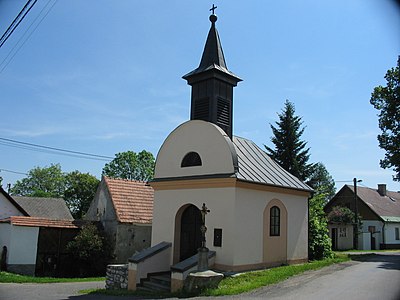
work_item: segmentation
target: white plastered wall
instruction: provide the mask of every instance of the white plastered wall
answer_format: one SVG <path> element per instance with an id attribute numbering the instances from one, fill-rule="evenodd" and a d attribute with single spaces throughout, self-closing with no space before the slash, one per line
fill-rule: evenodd
<path id="1" fill-rule="evenodd" d="M 4 219 L 13 216 L 21 216 L 22 214 L 4 195 L 0 193 L 0 219 Z"/>
<path id="2" fill-rule="evenodd" d="M 307 197 L 248 189 L 238 188 L 236 194 L 235 217 L 235 250 L 234 265 L 258 264 L 263 262 L 263 214 L 266 207 L 271 200 L 276 199 L 280 200 L 285 205 L 288 214 L 287 235 L 287 260 L 307 259 L 308 255 L 308 210 Z"/>
<path id="3" fill-rule="evenodd" d="M 375 237 L 375 247 L 376 249 L 380 249 L 380 244 L 383 243 L 383 222 L 375 220 L 362 220 L 362 228 L 360 231 L 364 233 L 368 233 L 368 227 L 371 226 L 375 226 L 376 233 L 372 235 Z"/>
<path id="4" fill-rule="evenodd" d="M 37 248 L 39 229 L 38 227 L 16 226 L 10 225 L 10 237 L 8 251 L 8 264 L 17 264 L 34 265 L 36 264 Z"/>
<path id="5" fill-rule="evenodd" d="M 328 224 L 329 234 L 329 236 L 332 240 L 332 229 L 335 228 L 337 229 L 337 248 L 340 250 L 345 250 L 352 249 L 353 247 L 353 226 L 348 224 Z"/>
<path id="6" fill-rule="evenodd" d="M 210 211 L 206 218 L 207 231 L 206 235 L 207 247 L 212 251 L 217 251 L 216 264 L 232 265 L 233 261 L 233 256 L 234 242 L 236 239 L 236 235 L 234 223 L 234 201 L 235 195 L 234 188 L 217 188 L 203 189 L 168 190 L 155 191 L 155 198 L 153 216 L 152 241 L 152 246 L 164 241 L 173 243 L 173 253 L 174 251 L 175 219 L 177 211 L 183 206 L 187 204 L 192 204 L 201 209 L 204 202 Z M 214 228 L 221 228 L 223 232 L 222 247 L 214 247 L 213 242 Z M 172 255 L 171 257 L 171 265 L 172 263 Z"/>
<path id="7" fill-rule="evenodd" d="M 202 175 L 231 174 L 235 171 L 233 162 L 236 157 L 236 153 L 233 144 L 225 132 L 216 125 L 211 123 L 199 120 L 191 120 L 180 125 L 167 137 L 159 151 L 156 162 L 155 171 L 155 178 L 163 178 Z M 190 152 L 196 152 L 200 155 L 202 162 L 202 166 L 198 166 L 181 168 L 181 162 L 185 155 Z"/>
<path id="8" fill-rule="evenodd" d="M 184 179 L 189 176 L 196 176 L 228 174 L 232 174 L 236 171 L 234 167 L 237 156 L 232 142 L 223 130 L 214 124 L 199 120 L 192 120 L 179 125 L 165 140 L 157 156 L 155 174 L 155 179 L 178 178 Z M 158 191 L 155 186 L 153 217 L 152 246 L 164 241 L 174 243 L 175 225 L 175 218 L 178 211 L 183 205 L 192 204 L 200 208 L 204 202 L 211 211 L 206 222 L 208 229 L 206 237 L 209 250 L 218 250 L 221 261 L 217 259 L 216 263 L 232 265 L 233 259 L 232 253 L 234 237 L 233 217 L 235 193 L 233 188 L 193 188 L 169 190 L 162 189 Z M 181 167 L 182 159 L 190 152 L 197 152 L 202 160 L 202 166 Z M 212 246 L 214 228 L 223 228 L 223 246 L 216 249 Z M 178 181 L 173 181 L 171 185 L 176 185 Z"/>
<path id="9" fill-rule="evenodd" d="M 400 223 L 386 223 L 385 228 L 385 243 L 388 244 L 400 244 L 400 240 L 396 240 L 395 232 L 395 228 L 399 228 L 400 231 Z"/>
<path id="10" fill-rule="evenodd" d="M 10 247 L 10 241 L 11 229 L 11 225 L 8 223 L 0 223 L 0 251 L 2 251 L 2 247 L 5 246 L 8 248 Z"/>

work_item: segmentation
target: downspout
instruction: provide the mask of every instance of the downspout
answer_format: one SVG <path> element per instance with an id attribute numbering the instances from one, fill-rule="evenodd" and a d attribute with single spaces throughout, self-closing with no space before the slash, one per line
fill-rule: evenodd
<path id="1" fill-rule="evenodd" d="M 382 233 L 383 249 L 386 249 L 385 238 L 385 226 L 386 224 L 385 219 L 383 222 Z"/>

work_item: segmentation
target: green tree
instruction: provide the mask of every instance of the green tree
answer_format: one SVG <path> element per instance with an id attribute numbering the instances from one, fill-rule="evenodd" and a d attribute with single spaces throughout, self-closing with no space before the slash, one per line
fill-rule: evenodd
<path id="1" fill-rule="evenodd" d="M 281 166 L 290 173 L 295 176 L 304 181 L 311 175 L 313 165 L 308 163 L 310 155 L 309 152 L 309 148 L 306 148 L 307 142 L 300 140 L 305 128 L 301 128 L 302 124 L 301 117 L 295 115 L 295 105 L 288 100 L 286 100 L 284 109 L 283 109 L 281 114 L 278 114 L 279 118 L 279 122 L 276 122 L 276 127 L 270 124 L 273 134 L 271 140 L 275 147 L 274 149 L 264 145 L 269 155 Z"/>
<path id="2" fill-rule="evenodd" d="M 393 177 L 393 181 L 400 181 L 400 102 L 400 57 L 399 55 L 396 67 L 388 70 L 385 76 L 387 83 L 385 87 L 381 86 L 375 87 L 372 93 L 370 101 L 374 108 L 380 111 L 379 115 L 379 127 L 383 133 L 378 136 L 379 146 L 386 151 L 384 158 L 380 162 L 381 168 L 393 168 L 395 173 Z"/>
<path id="3" fill-rule="evenodd" d="M 13 195 L 33 197 L 47 197 L 64 198 L 64 199 L 74 218 L 82 218 L 83 214 L 87 211 L 94 196 L 99 182 L 95 177 L 87 173 L 86 174 L 75 171 L 68 173 L 62 172 L 60 164 L 53 164 L 49 167 L 35 167 L 29 171 L 27 177 L 17 181 L 9 192 Z"/>
<path id="4" fill-rule="evenodd" d="M 83 226 L 78 235 L 71 241 L 67 245 L 67 249 L 72 255 L 79 266 L 80 272 L 80 276 L 89 276 L 104 275 L 107 263 L 112 259 L 112 249 L 111 245 L 105 236 L 98 230 L 96 226 L 92 224 L 87 225 Z"/>
<path id="5" fill-rule="evenodd" d="M 309 258 L 312 260 L 318 260 L 333 257 L 332 247 L 330 238 L 328 234 L 328 224 L 326 215 L 323 209 L 325 204 L 326 195 L 321 192 L 317 192 L 309 201 Z"/>
<path id="6" fill-rule="evenodd" d="M 132 151 L 121 152 L 116 154 L 114 159 L 111 162 L 106 164 L 103 169 L 102 174 L 103 175 L 108 177 L 135 180 L 148 181 L 152 179 L 154 175 L 155 160 L 153 155 L 149 152 L 144 150 L 142 152 L 136 153 Z"/>
<path id="7" fill-rule="evenodd" d="M 333 177 L 329 173 L 323 163 L 319 162 L 313 165 L 312 172 L 307 183 L 310 186 L 318 193 L 321 193 L 325 195 L 325 201 L 329 201 L 336 193 L 335 183 Z"/>
<path id="8" fill-rule="evenodd" d="M 71 212 L 72 216 L 76 219 L 81 219 L 88 209 L 95 195 L 99 181 L 96 177 L 88 173 L 80 173 L 78 170 L 65 174 L 65 186 L 64 197 L 65 201 Z"/>
<path id="9" fill-rule="evenodd" d="M 65 189 L 65 177 L 63 173 L 59 164 L 51 164 L 50 167 L 35 167 L 29 171 L 27 177 L 17 181 L 13 186 L 10 191 L 11 194 L 14 195 L 36 197 L 62 197 Z"/>

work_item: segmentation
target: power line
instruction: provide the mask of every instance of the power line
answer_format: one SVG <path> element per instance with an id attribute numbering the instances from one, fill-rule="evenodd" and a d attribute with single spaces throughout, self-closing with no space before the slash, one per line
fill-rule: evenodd
<path id="1" fill-rule="evenodd" d="M 0 172 L 7 172 L 16 174 L 25 175 L 29 175 L 26 173 L 20 172 L 11 170 L 5 169 L 0 168 Z"/>
<path id="2" fill-rule="evenodd" d="M 33 4 L 31 5 L 30 5 L 33 0 L 28 0 L 26 4 L 25 5 L 11 24 L 7 29 L 0 39 L 0 49 L 2 46 L 15 30 L 25 17 L 34 5 L 36 4 L 37 0 L 34 0 Z"/>
<path id="3" fill-rule="evenodd" d="M 47 146 L 30 143 L 24 142 L 19 141 L 11 139 L 3 138 L 0 137 L 0 145 L 12 147 L 26 150 L 46 153 L 55 154 L 73 157 L 104 161 L 109 161 L 115 158 L 108 156 L 89 153 L 58 148 Z"/>
<path id="4" fill-rule="evenodd" d="M 31 23 L 17 42 L 0 64 L 0 75 L 13 59 L 19 51 L 25 44 L 28 40 L 52 9 L 54 7 L 58 0 L 55 0 L 53 3 L 44 15 L 37 23 L 36 25 L 31 32 L 27 35 L 29 31 L 34 24 L 44 12 L 45 11 L 52 0 L 48 0 L 48 1 L 37 16 L 36 17 Z M 1 68 L 2 64 L 4 66 Z"/>

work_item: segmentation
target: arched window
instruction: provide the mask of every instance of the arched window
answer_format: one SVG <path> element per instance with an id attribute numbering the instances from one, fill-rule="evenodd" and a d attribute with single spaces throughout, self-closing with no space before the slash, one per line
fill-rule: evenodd
<path id="1" fill-rule="evenodd" d="M 188 152 L 184 157 L 181 163 L 181 167 L 185 167 L 200 166 L 202 165 L 202 162 L 199 154 L 195 152 Z"/>
<path id="2" fill-rule="evenodd" d="M 270 236 L 280 236 L 280 210 L 277 206 L 273 206 L 270 210 Z"/>

